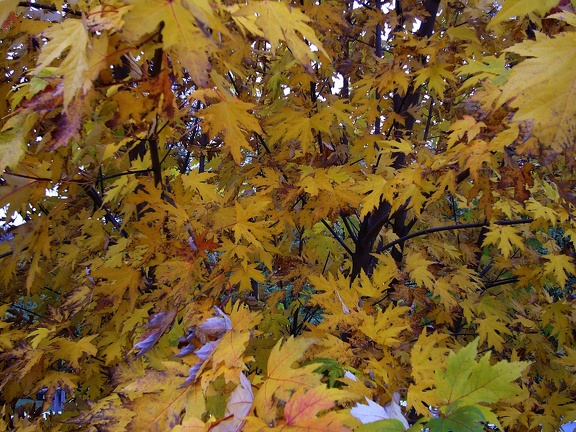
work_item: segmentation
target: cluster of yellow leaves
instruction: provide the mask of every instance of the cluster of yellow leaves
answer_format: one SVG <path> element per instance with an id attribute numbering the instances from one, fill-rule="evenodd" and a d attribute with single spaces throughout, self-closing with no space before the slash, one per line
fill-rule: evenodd
<path id="1" fill-rule="evenodd" d="M 574 133 L 575 3 L 550 1 L 502 0 L 496 10 L 490 1 L 444 2 L 438 13 L 425 9 L 438 2 L 397 1 L 398 8 L 337 2 L 142 0 L 26 3 L 0 1 L 3 79 L 0 83 L 0 213 L 6 229 L 0 235 L 2 302 L 0 306 L 0 428 L 23 430 L 38 427 L 66 430 L 87 426 L 101 430 L 216 431 L 357 431 L 421 429 L 482 431 L 485 422 L 512 431 L 551 431 L 576 417 L 574 280 L 576 251 Z M 67 392 L 63 413 L 42 417 L 58 388 Z M 35 412 L 28 398 L 45 390 L 43 406 Z M 435 25 L 429 37 L 421 35 L 429 22 Z"/>

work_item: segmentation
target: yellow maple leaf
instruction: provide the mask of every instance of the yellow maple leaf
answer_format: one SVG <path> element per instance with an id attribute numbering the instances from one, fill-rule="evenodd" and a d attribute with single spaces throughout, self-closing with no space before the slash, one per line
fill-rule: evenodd
<path id="1" fill-rule="evenodd" d="M 576 105 L 572 103 L 576 95 L 576 32 L 563 32 L 552 38 L 538 33 L 535 41 L 527 40 L 508 49 L 510 51 L 529 58 L 512 68 L 511 77 L 504 86 L 499 102 L 511 101 L 510 106 L 518 109 L 513 118 L 515 122 L 533 121 L 533 135 L 538 138 L 544 148 L 544 161 L 549 162 L 554 160 L 558 153 L 574 148 L 576 133 L 574 122 L 576 115 Z"/>
<path id="2" fill-rule="evenodd" d="M 99 335 L 90 335 L 92 336 L 87 336 L 77 341 L 72 341 L 62 338 L 56 338 L 51 342 L 59 347 L 57 354 L 59 358 L 69 362 L 72 367 L 76 369 L 80 367 L 79 362 L 80 358 L 85 354 L 94 356 L 97 352 L 97 347 L 91 342 Z"/>
<path id="3" fill-rule="evenodd" d="M 251 146 L 247 139 L 247 135 L 252 131 L 263 135 L 263 132 L 256 118 L 247 112 L 255 107 L 253 104 L 244 102 L 237 99 L 231 99 L 213 104 L 199 112 L 198 116 L 203 119 L 208 134 L 216 135 L 223 132 L 224 144 L 230 151 L 236 163 L 239 164 L 243 161 L 242 149 L 252 150 Z"/>
<path id="4" fill-rule="evenodd" d="M 85 74 L 89 69 L 89 65 L 87 53 L 87 47 L 89 43 L 89 37 L 86 28 L 81 20 L 66 20 L 61 24 L 55 25 L 44 32 L 44 36 L 51 40 L 43 46 L 38 59 L 38 64 L 34 71 L 36 74 L 49 66 L 56 59 L 62 56 L 63 52 L 67 52 L 66 57 L 53 74 L 64 76 L 64 107 L 68 105 L 76 94 L 85 84 Z"/>
<path id="5" fill-rule="evenodd" d="M 517 233 L 517 229 L 512 226 L 498 225 L 491 225 L 489 231 L 486 235 L 482 246 L 495 245 L 500 249 L 504 258 L 508 258 L 513 252 L 515 247 L 523 251 L 524 249 L 524 244 L 522 238 Z"/>
<path id="6" fill-rule="evenodd" d="M 180 176 L 184 187 L 197 192 L 204 201 L 213 201 L 217 202 L 221 200 L 221 196 L 217 193 L 217 187 L 209 182 L 209 180 L 216 176 L 212 173 L 201 173 L 197 171 L 192 171 L 184 175 Z"/>
<path id="7" fill-rule="evenodd" d="M 435 279 L 431 272 L 427 269 L 429 265 L 433 264 L 433 261 L 427 260 L 420 252 L 416 252 L 408 255 L 406 259 L 406 268 L 409 272 L 411 277 L 418 285 L 433 288 Z"/>
<path id="8" fill-rule="evenodd" d="M 311 20 L 299 9 L 283 2 L 273 1 L 264 2 L 253 2 L 233 9 L 232 18 L 244 29 L 258 36 L 263 36 L 270 42 L 272 54 L 275 54 L 281 41 L 285 42 L 294 56 L 307 70 L 311 71 L 310 61 L 318 61 L 313 49 L 302 39 L 304 38 L 312 44 L 327 57 L 329 56 L 322 46 L 313 29 L 305 23 Z M 298 31 L 302 36 L 297 36 Z"/>
<path id="9" fill-rule="evenodd" d="M 270 141 L 274 143 L 282 140 L 286 142 L 294 140 L 300 144 L 301 149 L 304 154 L 308 152 L 310 146 L 314 143 L 315 139 L 312 129 L 313 128 L 312 121 L 306 114 L 298 110 L 286 108 L 273 118 L 274 123 L 283 126 L 271 128 L 270 133 Z"/>
<path id="10" fill-rule="evenodd" d="M 496 85 L 503 84 L 508 78 L 511 72 L 506 63 L 506 55 L 501 55 L 500 57 L 490 56 L 482 57 L 477 60 L 473 59 L 468 60 L 468 63 L 459 67 L 454 71 L 459 75 L 470 75 L 461 86 L 461 90 L 475 85 L 485 79 Z"/>
<path id="11" fill-rule="evenodd" d="M 204 413 L 206 408 L 204 394 L 199 385 L 182 388 L 177 387 L 187 374 L 187 366 L 176 362 L 166 361 L 162 363 L 163 370 L 148 369 L 144 375 L 138 377 L 122 388 L 122 393 L 129 395 L 130 399 L 125 405 L 138 414 L 131 422 L 128 430 L 164 431 L 171 430 L 181 421 L 181 416 L 185 415 L 189 422 L 197 423 Z"/>
<path id="12" fill-rule="evenodd" d="M 487 342 L 488 346 L 500 352 L 503 350 L 505 340 L 503 336 L 506 335 L 510 336 L 511 333 L 507 326 L 507 324 L 493 317 L 489 317 L 485 318 L 476 318 L 477 327 L 476 331 L 480 337 L 480 343 Z"/>
<path id="13" fill-rule="evenodd" d="M 506 0 L 501 6 L 497 14 L 490 21 L 486 29 L 493 29 L 502 22 L 511 18 L 517 19 L 518 16 L 523 17 L 532 13 L 537 13 L 541 15 L 558 5 L 558 0 Z"/>
<path id="14" fill-rule="evenodd" d="M 449 137 L 448 142 L 448 150 L 465 136 L 466 134 L 468 143 L 477 136 L 486 125 L 484 122 L 477 122 L 475 118 L 468 115 L 464 115 L 462 119 L 455 121 L 450 128 L 452 132 Z"/>
<path id="15" fill-rule="evenodd" d="M 453 73 L 448 69 L 451 65 L 447 63 L 436 63 L 429 65 L 415 72 L 416 76 L 414 83 L 415 86 L 419 86 L 428 80 L 428 89 L 437 93 L 440 98 L 444 97 L 445 80 L 455 81 Z"/>
<path id="16" fill-rule="evenodd" d="M 38 117 L 35 113 L 31 114 L 26 112 L 23 112 L 9 119 L 3 127 L 0 133 L 0 171 L 7 167 L 15 168 L 25 154 L 27 146 L 28 134 L 34 125 Z"/>
<path id="17" fill-rule="evenodd" d="M 313 373 L 318 365 L 312 364 L 297 368 L 292 367 L 318 339 L 304 338 L 295 339 L 291 337 L 283 343 L 282 339 L 275 345 L 270 354 L 267 365 L 265 380 L 255 396 L 254 405 L 259 418 L 269 423 L 276 419 L 276 408 L 279 401 L 288 401 L 293 391 L 297 389 L 316 387 L 321 384 L 320 375 Z"/>
<path id="18" fill-rule="evenodd" d="M 445 364 L 447 356 L 450 351 L 449 344 L 448 335 L 435 333 L 428 335 L 425 328 L 415 343 L 411 351 L 412 376 L 415 383 L 410 385 L 407 397 L 408 407 L 413 407 L 421 414 L 425 415 L 429 413 L 427 407 L 438 405 L 435 393 L 428 390 L 433 387 L 434 381 L 434 372 Z M 426 406 L 421 405 L 423 400 L 426 404 Z"/>
<path id="19" fill-rule="evenodd" d="M 167 31 L 162 32 L 162 46 L 167 52 L 176 54 L 176 58 L 187 71 L 198 86 L 205 86 L 208 82 L 208 73 L 211 68 L 208 53 L 212 52 L 217 47 L 207 28 L 217 31 L 224 30 L 213 17 L 212 8 L 207 0 L 188 1 L 184 0 L 167 1 L 163 0 L 132 0 L 127 2 L 135 6 L 124 16 L 125 23 L 122 29 L 122 36 L 128 40 L 136 40 L 148 33 L 155 31 L 162 22 Z"/>
<path id="20" fill-rule="evenodd" d="M 398 337 L 402 331 L 409 328 L 408 320 L 403 316 L 410 309 L 405 306 L 390 306 L 384 311 L 380 311 L 373 317 L 367 317 L 359 328 L 367 336 L 382 346 L 388 347 L 393 346 L 399 343 Z"/>
<path id="21" fill-rule="evenodd" d="M 381 201 L 393 202 L 395 188 L 381 175 L 371 174 L 367 174 L 364 181 L 358 181 L 352 188 L 353 191 L 366 194 L 362 200 L 360 217 L 363 217 L 375 208 L 380 205 Z"/>
<path id="22" fill-rule="evenodd" d="M 542 328 L 550 326 L 552 328 L 551 335 L 557 338 L 559 346 L 565 346 L 565 344 L 570 344 L 569 340 L 572 340 L 573 323 L 572 316 L 574 308 L 572 304 L 564 300 L 565 301 L 557 301 L 547 305 L 543 308 L 544 312 L 542 315 Z"/>
<path id="23" fill-rule="evenodd" d="M 573 262 L 573 259 L 566 255 L 547 255 L 543 257 L 549 261 L 544 265 L 544 269 L 545 273 L 553 277 L 558 284 L 564 287 L 568 279 L 567 274 L 576 274 L 576 268 Z"/>

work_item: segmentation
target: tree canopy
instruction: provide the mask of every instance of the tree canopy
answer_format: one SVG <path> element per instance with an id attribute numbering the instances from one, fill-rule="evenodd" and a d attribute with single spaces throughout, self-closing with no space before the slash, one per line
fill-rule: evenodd
<path id="1" fill-rule="evenodd" d="M 3 72 L 0 81 L 0 203 L 4 226 L 0 241 L 0 430 L 41 430 L 260 431 L 459 431 L 551 431 L 576 418 L 575 196 L 576 172 L 576 1 L 556 0 L 297 0 L 92 0 L 23 2 L 4 0 L 0 2 L 0 44 Z M 48 410 L 56 394 L 66 394 L 61 410 Z"/>

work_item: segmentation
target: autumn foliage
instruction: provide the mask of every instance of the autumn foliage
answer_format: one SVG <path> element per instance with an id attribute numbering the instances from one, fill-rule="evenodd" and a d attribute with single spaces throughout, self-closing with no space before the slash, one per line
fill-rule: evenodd
<path id="1" fill-rule="evenodd" d="M 0 204 L 3 227 L 0 240 L 0 430 L 188 431 L 422 431 L 551 431 L 576 418 L 575 197 L 576 89 L 576 2 L 552 0 L 365 0 L 280 0 L 101 0 L 26 2 L 2 0 L 0 4 L 2 75 L 0 82 Z M 63 410 L 49 410 L 54 396 L 65 392 Z"/>

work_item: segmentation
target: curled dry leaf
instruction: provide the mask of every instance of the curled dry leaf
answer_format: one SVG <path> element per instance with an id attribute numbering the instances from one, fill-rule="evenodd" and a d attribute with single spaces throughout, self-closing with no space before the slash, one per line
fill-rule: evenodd
<path id="1" fill-rule="evenodd" d="M 176 311 L 174 310 L 164 312 L 160 312 L 151 316 L 145 332 L 141 337 L 139 342 L 134 345 L 134 349 L 138 349 L 139 351 L 136 356 L 136 358 L 147 352 L 154 346 L 170 325 L 176 316 Z"/>
<path id="2" fill-rule="evenodd" d="M 240 382 L 231 395 L 226 408 L 226 413 L 224 419 L 209 429 L 212 432 L 236 432 L 240 431 L 245 423 L 244 419 L 250 412 L 252 408 L 254 397 L 251 384 L 247 377 L 240 371 Z"/>
<path id="3" fill-rule="evenodd" d="M 184 383 L 179 387 L 185 387 L 194 383 L 198 373 L 221 341 L 223 336 L 232 329 L 232 323 L 230 319 L 221 309 L 216 306 L 215 309 L 220 316 L 210 318 L 191 332 L 189 337 L 184 340 L 189 343 L 175 356 L 179 357 L 183 357 L 189 354 L 193 353 L 202 360 L 189 369 L 190 374 Z M 195 349 L 195 347 L 191 342 L 194 336 L 198 336 L 201 340 L 203 344 L 199 349 Z M 206 341 L 210 338 L 216 338 L 216 340 Z"/>
<path id="4" fill-rule="evenodd" d="M 386 419 L 397 419 L 408 429 L 409 425 L 401 410 L 400 403 L 400 394 L 394 391 L 392 401 L 384 406 L 384 407 L 367 398 L 366 399 L 368 405 L 357 403 L 350 411 L 351 415 L 358 419 L 364 424 Z"/>

